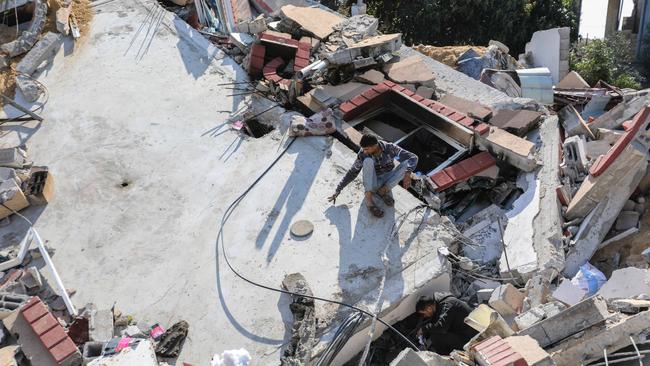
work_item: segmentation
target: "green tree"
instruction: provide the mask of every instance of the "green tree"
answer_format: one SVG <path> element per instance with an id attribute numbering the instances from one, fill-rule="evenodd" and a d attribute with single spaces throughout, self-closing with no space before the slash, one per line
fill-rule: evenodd
<path id="1" fill-rule="evenodd" d="M 577 37 L 578 12 L 579 0 L 367 0 L 369 13 L 377 17 L 384 32 L 402 32 L 405 44 L 421 43 L 441 46 L 470 44 L 485 45 L 492 39 L 501 41 L 508 45 L 514 55 L 523 52 L 525 44 L 535 31 L 562 26 L 572 27 L 573 37 Z"/>
<path id="2" fill-rule="evenodd" d="M 622 33 L 617 33 L 602 40 L 598 39 L 583 43 L 575 44 L 571 53 L 570 59 L 571 69 L 576 70 L 591 86 L 601 80 L 621 88 L 631 88 L 638 89 L 641 85 L 642 78 L 638 71 L 636 71 L 634 64 L 634 53 L 631 41 Z"/>

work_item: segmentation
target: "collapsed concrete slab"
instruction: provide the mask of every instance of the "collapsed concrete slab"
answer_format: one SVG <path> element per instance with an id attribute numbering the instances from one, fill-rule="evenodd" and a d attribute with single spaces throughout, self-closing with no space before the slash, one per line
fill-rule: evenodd
<path id="1" fill-rule="evenodd" d="M 638 342 L 641 335 L 645 340 L 645 335 L 650 327 L 650 311 L 646 311 L 630 317 L 620 314 L 616 314 L 605 324 L 591 327 L 579 336 L 573 337 L 547 350 L 551 355 L 557 366 L 572 366 L 578 364 L 588 364 L 602 358 L 604 349 L 609 354 L 632 344 L 632 338 Z"/>
<path id="2" fill-rule="evenodd" d="M 631 98 L 632 99 L 620 103 L 602 115 L 597 118 L 589 124 L 590 128 L 596 129 L 600 128 L 611 129 L 619 128 L 623 123 L 631 119 L 645 106 L 650 102 L 650 95 L 644 95 Z"/>
<path id="3" fill-rule="evenodd" d="M 613 299 L 630 298 L 634 298 L 640 295 L 650 295 L 650 271 L 634 267 L 629 267 L 613 271 L 612 275 L 608 281 L 601 287 L 597 294 L 609 300 Z"/>
<path id="4" fill-rule="evenodd" d="M 558 148 L 560 139 L 557 127 L 558 121 L 556 117 L 545 119 L 540 128 L 541 144 L 539 154 L 544 164 L 537 173 L 525 173 L 520 176 L 517 183 L 525 192 L 513 203 L 513 209 L 507 212 L 508 224 L 503 233 L 505 249 L 499 262 L 501 274 L 519 277 L 526 282 L 537 273 L 549 280 L 562 271 L 564 261 L 561 245 L 562 241 L 560 204 L 555 193 L 555 189 L 559 184 L 559 152 Z"/>
<path id="5" fill-rule="evenodd" d="M 423 85 L 428 87 L 435 88 L 435 77 L 431 71 L 429 70 L 421 57 L 412 56 L 399 61 L 398 62 L 389 64 L 384 67 L 384 71 L 390 80 L 399 84 L 414 84 Z"/>
<path id="6" fill-rule="evenodd" d="M 596 296 L 579 303 L 556 315 L 543 320 L 517 333 L 517 335 L 529 335 L 538 342 L 540 346 L 545 347 L 549 346 L 591 326 L 605 321 L 609 316 L 606 302 L 602 297 Z"/>

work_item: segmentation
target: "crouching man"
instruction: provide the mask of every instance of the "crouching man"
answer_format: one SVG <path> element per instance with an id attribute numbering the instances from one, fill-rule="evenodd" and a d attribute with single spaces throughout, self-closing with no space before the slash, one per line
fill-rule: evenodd
<path id="1" fill-rule="evenodd" d="M 411 184 L 411 174 L 418 164 L 418 156 L 394 144 L 379 140 L 373 135 L 364 133 L 360 142 L 361 148 L 354 163 L 338 185 L 334 194 L 328 200 L 334 203 L 343 188 L 351 182 L 362 172 L 363 182 L 365 193 L 365 202 L 372 214 L 376 217 L 383 217 L 384 211 L 375 204 L 373 195 L 377 194 L 388 207 L 395 205 L 391 190 L 401 181 L 404 188 L 408 189 Z M 395 158 L 400 162 L 396 167 L 394 162 Z"/>
<path id="2" fill-rule="evenodd" d="M 464 320 L 472 310 L 468 304 L 450 295 L 438 299 L 432 298 L 421 298 L 416 305 L 416 310 L 421 317 L 420 323 L 417 327 L 417 335 L 421 343 L 426 350 L 433 351 L 441 355 L 448 355 L 454 350 L 462 350 L 464 345 L 477 334 L 477 331 L 466 324 Z"/>

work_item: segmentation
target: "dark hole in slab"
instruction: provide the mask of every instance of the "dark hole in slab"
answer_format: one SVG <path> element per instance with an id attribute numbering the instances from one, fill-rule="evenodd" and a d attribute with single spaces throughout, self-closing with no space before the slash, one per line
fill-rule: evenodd
<path id="1" fill-rule="evenodd" d="M 274 127 L 260 122 L 255 119 L 245 121 L 243 130 L 246 134 L 255 138 L 260 138 L 274 130 Z"/>

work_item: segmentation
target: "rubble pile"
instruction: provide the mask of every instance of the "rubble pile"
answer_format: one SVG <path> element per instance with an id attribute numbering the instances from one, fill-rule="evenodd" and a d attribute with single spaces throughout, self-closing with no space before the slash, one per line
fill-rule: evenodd
<path id="1" fill-rule="evenodd" d="M 616 358 L 618 350 L 644 345 L 650 329 L 648 262 L 612 270 L 608 278 L 592 259 L 597 251 L 645 229 L 639 224 L 647 209 L 650 114 L 647 91 L 623 90 L 602 82 L 592 87 L 568 67 L 568 27 L 536 32 L 517 61 L 505 44 L 492 40 L 486 48 L 442 51 L 419 45 L 417 54 L 402 44 L 401 34 L 381 34 L 377 19 L 362 12 L 348 18 L 307 1 L 178 1 L 170 8 L 248 71 L 249 80 L 228 84 L 236 96 L 247 97 L 248 108 L 231 116 L 230 127 L 255 139 L 277 129 L 289 139 L 331 135 L 356 153 L 363 134 L 373 134 L 419 156 L 409 192 L 422 201 L 422 205 L 446 217 L 437 224 L 454 226 L 455 241 L 436 253 L 449 263 L 451 294 L 472 307 L 463 324 L 477 333 L 462 349 L 439 355 L 411 331 L 409 341 L 417 342 L 424 352 L 390 345 L 384 354 L 397 355 L 390 365 L 578 365 Z M 92 304 L 76 311 L 37 232 L 33 229 L 4 256 L 0 269 L 6 271 L 0 283 L 0 314 L 5 328 L 0 355 L 37 364 L 123 364 L 158 365 L 178 356 L 191 324 L 182 320 L 166 328 L 136 320 L 114 308 L 97 310 Z M 41 33 L 48 3 L 36 0 L 32 25 L 17 39 L 1 47 L 3 63 L 25 53 L 16 67 L 16 82 L 26 101 L 37 101 L 43 89 L 31 77 L 39 65 L 58 49 L 66 33 L 76 34 L 68 3 L 57 10 L 57 32 Z M 46 168 L 32 167 L 23 148 L 0 149 L 0 220 L 31 205 L 49 203 L 53 187 L 53 176 Z M 295 295 L 290 308 L 295 318 L 290 342 L 283 355 L 282 364 L 306 364 L 318 357 L 315 307 L 312 293 L 301 274 L 288 275 L 283 287 Z M 216 354 L 212 364 L 222 364 L 251 362 L 246 351 Z M 39 270 L 46 266 L 53 272 L 59 296 L 42 278 Z M 430 59 L 439 53 L 454 70 Z M 391 360 L 371 358 L 367 364 L 387 364 Z M 449 85 L 471 85 L 466 94 Z M 36 253 L 28 249 L 33 240 L 38 246 Z M 29 262 L 42 257 L 43 267 Z"/>
<path id="2" fill-rule="evenodd" d="M 646 316 L 640 305 L 649 294 L 641 287 L 613 296 L 602 290 L 618 286 L 588 262 L 599 248 L 641 230 L 638 219 L 645 213 L 648 148 L 647 129 L 650 117 L 645 91 L 620 90 L 604 83 L 591 87 L 566 65 L 568 29 L 555 29 L 536 33 L 518 61 L 510 55 L 508 47 L 494 40 L 484 49 L 466 48 L 452 63 L 447 55 L 443 61 L 462 73 L 510 96 L 510 102 L 483 103 L 449 91 L 436 83 L 439 76 L 424 56 L 406 52 L 399 34 L 379 34 L 376 20 L 365 14 L 345 19 L 324 8 L 287 6 L 238 24 L 238 33 L 229 33 L 230 41 L 214 41 L 243 65 L 252 80 L 241 88 L 251 99 L 251 109 L 232 118 L 233 128 L 247 132 L 251 124 L 264 123 L 289 131 L 289 136 L 333 135 L 356 151 L 362 133 L 372 133 L 419 155 L 411 192 L 451 220 L 459 231 L 459 242 L 444 254 L 452 265 L 452 293 L 476 308 L 465 321 L 480 333 L 461 350 L 441 358 L 417 355 L 422 364 L 496 364 L 491 349 L 507 349 L 509 364 L 567 365 L 600 360 L 606 347 L 609 354 L 628 346 L 643 343 L 650 326 L 642 324 Z M 393 364 L 414 364 L 412 350 L 399 356 Z M 434 55 L 437 51 L 426 46 L 417 46 L 422 53 Z M 606 344 L 600 340 L 611 336 L 615 340 Z M 626 331 L 626 337 L 616 337 Z"/>

